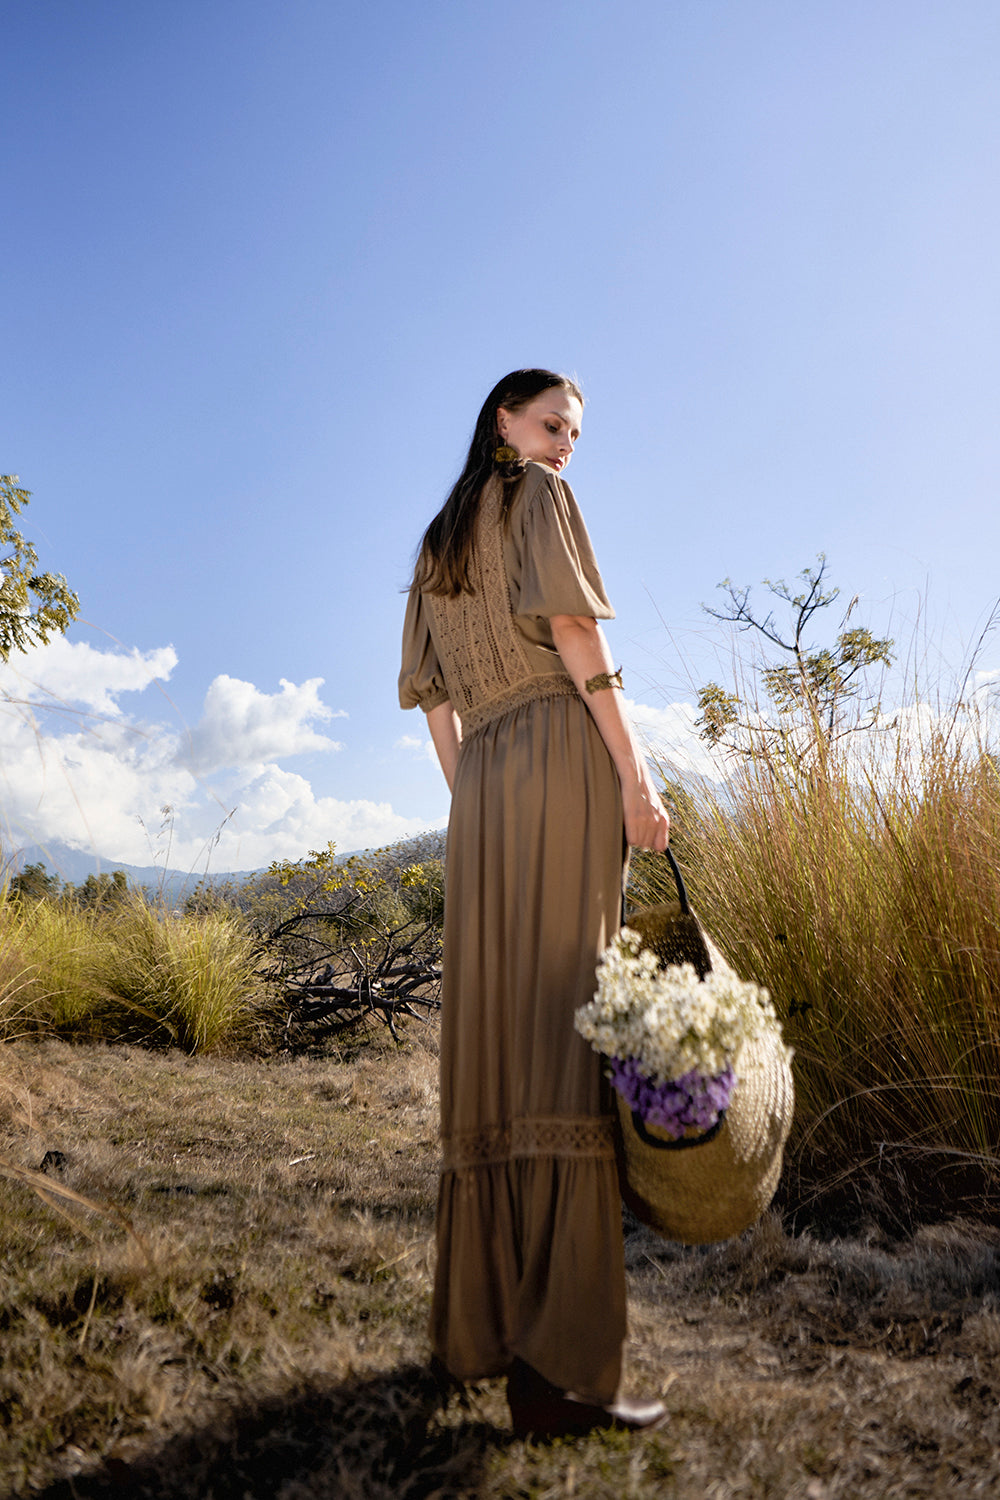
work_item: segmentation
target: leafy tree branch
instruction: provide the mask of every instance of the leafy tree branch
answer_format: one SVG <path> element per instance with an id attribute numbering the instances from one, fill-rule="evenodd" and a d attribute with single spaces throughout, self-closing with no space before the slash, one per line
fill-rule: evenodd
<path id="1" fill-rule="evenodd" d="M 0 553 L 7 554 L 0 557 L 0 659 L 7 660 L 13 650 L 23 652 L 37 644 L 46 644 L 53 632 L 63 633 L 79 612 L 79 600 L 62 575 L 37 571 L 38 561 L 35 547 L 23 537 L 15 521 L 29 501 L 31 492 L 17 486 L 17 475 L 1 475 L 0 480 Z"/>

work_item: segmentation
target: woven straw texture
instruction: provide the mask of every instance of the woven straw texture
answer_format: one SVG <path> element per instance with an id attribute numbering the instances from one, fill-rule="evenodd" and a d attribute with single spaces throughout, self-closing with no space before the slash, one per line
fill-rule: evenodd
<path id="1" fill-rule="evenodd" d="M 670 901 L 638 909 L 628 916 L 625 924 L 642 938 L 642 947 L 654 953 L 662 966 L 666 967 L 691 963 L 700 979 L 704 979 L 713 965 L 706 938 L 695 916 L 690 911 L 684 912 L 679 901 Z"/>
<path id="2" fill-rule="evenodd" d="M 780 1177 L 784 1146 L 791 1125 L 794 1097 L 791 1073 L 780 1041 L 765 1039 L 743 1047 L 734 1065 L 738 1080 L 721 1128 L 713 1138 L 684 1148 L 662 1149 L 647 1144 L 637 1135 L 628 1107 L 616 1092 L 621 1129 L 619 1145 L 623 1198 L 639 1219 L 668 1239 L 687 1244 L 711 1243 L 731 1238 L 755 1223 L 771 1202 Z M 715 944 L 704 936 L 713 971 L 729 968 Z M 648 1135 L 670 1142 L 667 1133 L 647 1125 Z M 636 913 L 628 918 L 628 926 L 637 929 Z"/>

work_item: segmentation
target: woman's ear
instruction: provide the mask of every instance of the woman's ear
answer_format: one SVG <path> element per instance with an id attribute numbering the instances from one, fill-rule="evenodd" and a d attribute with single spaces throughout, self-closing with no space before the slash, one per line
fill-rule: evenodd
<path id="1" fill-rule="evenodd" d="M 498 433 L 501 438 L 506 439 L 507 433 L 508 412 L 503 407 L 498 407 L 496 417 Z"/>

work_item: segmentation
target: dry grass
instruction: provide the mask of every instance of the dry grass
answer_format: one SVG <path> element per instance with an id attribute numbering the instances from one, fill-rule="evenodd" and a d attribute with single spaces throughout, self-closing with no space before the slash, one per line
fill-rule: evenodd
<path id="1" fill-rule="evenodd" d="M 773 1217 L 740 1241 L 707 1250 L 680 1250 L 637 1228 L 629 1236 L 632 1335 L 628 1375 L 633 1389 L 664 1391 L 671 1415 L 667 1431 L 634 1440 L 615 1434 L 537 1446 L 512 1440 L 498 1382 L 444 1400 L 425 1367 L 437 1158 L 434 1034 L 414 1024 L 401 1052 L 375 1027 L 367 1048 L 348 1055 L 264 1061 L 215 1060 L 121 1048 L 16 1043 L 0 1051 L 1 1154 L 17 1176 L 0 1182 L 4 1237 L 0 1268 L 0 1494 L 58 1500 L 120 1494 L 193 1500 L 317 1500 L 321 1497 L 538 1497 L 727 1499 L 731 1497 L 988 1496 L 1000 1481 L 997 1356 L 1000 1350 L 1000 1245 L 993 1230 L 964 1223 L 924 1230 L 908 1240 L 821 1241 L 787 1237 Z M 53 1152 L 41 1177 L 51 1190 L 45 1203 L 26 1178 Z"/>
<path id="2" fill-rule="evenodd" d="M 755 1231 L 729 1245 L 685 1252 L 634 1237 L 631 1247 L 636 1343 L 633 1367 L 647 1376 L 668 1367 L 671 1433 L 681 1495 L 834 1497 L 991 1494 L 1000 1479 L 1000 1423 L 995 1358 L 1000 1346 L 1000 1238 L 979 1226 L 960 1224 L 923 1232 L 903 1243 L 820 1242 L 786 1237 L 776 1216 L 769 1216 Z"/>
<path id="3" fill-rule="evenodd" d="M 692 904 L 738 971 L 769 987 L 795 1053 L 796 1121 L 790 1144 L 789 1205 L 805 1208 L 804 1223 L 820 1212 L 819 1199 L 834 1206 L 841 1225 L 850 1211 L 858 1225 L 874 1217 L 905 1230 L 936 1212 L 953 1213 L 959 1204 L 1000 1224 L 1000 879 L 1000 777 L 996 760 L 967 723 L 963 735 L 936 730 L 917 743 L 911 716 L 866 744 L 866 750 L 795 765 L 764 745 L 740 767 L 722 796 L 697 788 L 684 804 L 681 837 Z"/>

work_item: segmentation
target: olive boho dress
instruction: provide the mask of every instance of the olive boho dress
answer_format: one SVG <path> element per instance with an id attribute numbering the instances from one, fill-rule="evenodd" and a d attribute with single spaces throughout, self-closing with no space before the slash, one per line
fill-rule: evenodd
<path id="1" fill-rule="evenodd" d="M 529 463 L 503 520 L 501 480 L 491 478 L 482 497 L 470 575 L 476 592 L 451 599 L 410 590 L 404 634 L 400 703 L 426 711 L 449 700 L 463 724 L 448 834 L 441 1047 L 442 1170 L 437 1219 L 438 1255 L 431 1328 L 434 1351 L 457 1377 L 468 1380 L 501 1374 L 517 1355 L 558 1386 L 595 1401 L 609 1402 L 617 1389 L 625 1327 L 625 1292 L 620 1201 L 609 1105 L 598 1057 L 573 1029 L 574 1011 L 594 995 L 596 958 L 619 926 L 624 849 L 623 818 L 618 776 L 596 726 L 554 647 L 548 618 L 557 614 L 613 618 L 582 518 L 567 484 L 544 465 Z"/>

